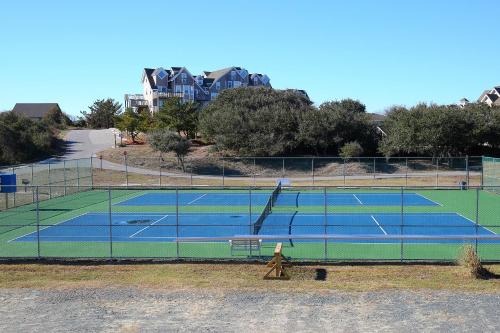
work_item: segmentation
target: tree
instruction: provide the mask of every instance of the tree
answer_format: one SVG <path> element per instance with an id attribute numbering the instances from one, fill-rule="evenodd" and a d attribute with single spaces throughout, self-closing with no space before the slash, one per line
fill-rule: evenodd
<path id="1" fill-rule="evenodd" d="M 132 142 L 136 142 L 136 138 L 139 133 L 138 128 L 140 124 L 140 115 L 131 108 L 127 108 L 124 113 L 116 117 L 115 122 L 115 126 L 122 131 L 126 132 L 131 136 Z"/>
<path id="2" fill-rule="evenodd" d="M 44 116 L 43 120 L 48 123 L 49 126 L 52 126 L 61 129 L 66 127 L 72 125 L 72 122 L 68 115 L 64 113 L 58 108 L 53 107 Z"/>
<path id="3" fill-rule="evenodd" d="M 152 132 L 148 134 L 148 141 L 152 148 L 156 151 L 163 153 L 174 152 L 181 167 L 184 173 L 185 171 L 185 162 L 184 164 L 185 157 L 189 151 L 190 145 L 188 140 L 181 136 L 177 133 L 167 129 L 161 129 Z"/>
<path id="4" fill-rule="evenodd" d="M 45 157 L 53 153 L 58 141 L 52 128 L 44 121 L 34 121 L 22 116 L 9 112 L 4 112 L 0 114 L 0 163 L 21 163 L 31 161 L 41 157 Z"/>
<path id="5" fill-rule="evenodd" d="M 156 128 L 166 128 L 175 131 L 179 134 L 183 134 L 189 138 L 194 138 L 196 135 L 198 127 L 198 116 L 199 110 L 198 104 L 190 101 L 187 102 L 178 97 L 174 97 L 165 100 L 165 102 L 160 111 L 154 114 L 154 123 Z"/>
<path id="6" fill-rule="evenodd" d="M 314 151 L 317 155 L 322 154 L 338 154 L 341 147 L 346 143 L 355 141 L 359 142 L 371 152 L 376 150 L 376 141 L 375 128 L 371 121 L 369 116 L 365 111 L 365 106 L 358 101 L 348 99 L 340 101 L 324 102 L 318 109 L 304 115 L 299 127 L 300 138 L 306 149 Z"/>
<path id="7" fill-rule="evenodd" d="M 301 94 L 293 91 L 280 91 L 263 87 L 248 87 L 223 90 L 213 102 L 200 113 L 200 131 L 206 139 L 215 143 L 219 149 L 231 150 L 242 155 L 269 156 L 293 153 L 300 147 L 299 131 L 298 130 L 301 120 L 305 114 L 314 110 L 310 101 Z"/>
<path id="8" fill-rule="evenodd" d="M 353 142 L 349 142 L 343 145 L 340 149 L 339 156 L 340 156 L 345 159 L 351 158 L 354 157 L 358 157 L 362 155 L 364 151 L 362 147 L 358 142 L 354 141 Z"/>
<path id="9" fill-rule="evenodd" d="M 97 100 L 89 107 L 89 112 L 81 111 L 82 115 L 85 119 L 87 126 L 91 128 L 109 128 L 114 127 L 115 123 L 116 116 L 120 114 L 122 105 L 114 100 L 110 98 L 107 99 Z"/>

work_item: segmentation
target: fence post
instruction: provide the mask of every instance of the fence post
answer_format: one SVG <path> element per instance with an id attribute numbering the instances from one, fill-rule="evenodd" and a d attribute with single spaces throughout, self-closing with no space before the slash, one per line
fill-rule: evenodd
<path id="1" fill-rule="evenodd" d="M 439 158 L 437 158 L 436 161 L 436 189 L 439 185 Z"/>
<path id="2" fill-rule="evenodd" d="M 159 160 L 159 185 L 161 188 L 162 184 L 162 170 L 161 161 L 162 157 L 161 159 L 161 155 L 160 153 Z"/>
<path id="3" fill-rule="evenodd" d="M 480 183 L 481 189 L 483 189 L 484 183 L 483 181 L 484 177 L 484 156 L 481 156 L 481 168 Z"/>
<path id="4" fill-rule="evenodd" d="M 53 198 L 52 197 L 52 193 L 51 178 L 51 164 L 49 160 L 48 165 L 48 175 L 49 195 L 49 199 Z"/>
<path id="5" fill-rule="evenodd" d="M 223 189 L 225 185 L 225 161 L 223 157 L 222 159 L 222 185 Z"/>
<path id="6" fill-rule="evenodd" d="M 79 163 L 79 159 L 76 160 L 77 178 L 77 192 L 80 192 L 80 178 Z"/>
<path id="7" fill-rule="evenodd" d="M 16 207 L 16 192 L 18 191 L 14 191 L 13 194 L 13 207 Z M 15 174 L 15 167 L 12 167 L 12 174 Z"/>
<path id="8" fill-rule="evenodd" d="M 344 188 L 345 190 L 346 183 L 346 179 L 345 166 L 346 160 L 344 157 L 343 162 L 343 180 Z"/>
<path id="9" fill-rule="evenodd" d="M 125 150 L 124 152 L 124 162 L 125 166 L 126 182 L 126 187 L 128 188 L 129 183 L 128 178 L 128 169 L 127 158 L 127 154 Z"/>
<path id="10" fill-rule="evenodd" d="M 475 233 L 476 237 L 475 242 L 475 252 L 478 253 L 478 239 L 477 239 L 479 227 L 479 188 L 476 188 L 476 206 L 475 225 Z"/>
<path id="11" fill-rule="evenodd" d="M 108 209 L 109 225 L 109 229 L 110 239 L 109 237 L 110 243 L 110 259 L 114 258 L 113 257 L 113 246 L 112 227 L 112 198 L 111 189 L 108 185 Z"/>
<path id="12" fill-rule="evenodd" d="M 93 182 L 94 184 L 93 179 L 93 156 L 91 156 L 90 159 L 90 177 L 91 185 L 91 189 L 93 189 Z"/>
<path id="13" fill-rule="evenodd" d="M 405 160 L 406 167 L 405 168 L 406 172 L 405 170 L 405 185 L 407 188 L 408 184 L 408 166 L 409 168 L 408 163 L 408 157 L 406 157 Z"/>
<path id="14" fill-rule="evenodd" d="M 282 158 L 282 178 L 285 178 L 285 158 Z"/>
<path id="15" fill-rule="evenodd" d="M 256 184 L 256 160 L 254 156 L 253 161 L 253 167 L 254 165 L 253 172 L 253 185 L 255 188 Z"/>
<path id="16" fill-rule="evenodd" d="M 470 156 L 466 155 L 466 161 L 465 159 L 466 165 L 466 178 L 467 188 L 468 188 L 470 184 L 469 183 L 470 179 L 469 168 L 469 157 Z"/>
<path id="17" fill-rule="evenodd" d="M 67 184 L 66 167 L 66 160 L 63 160 L 63 169 L 64 185 L 64 196 L 68 195 L 67 194 Z"/>
<path id="18" fill-rule="evenodd" d="M 32 162 L 31 167 L 31 182 L 32 188 L 31 186 L 32 192 L 32 201 L 34 204 L 35 200 L 35 191 L 33 187 L 34 183 L 34 166 Z"/>
<path id="19" fill-rule="evenodd" d="M 39 186 L 37 186 L 35 190 L 36 194 L 36 216 L 37 236 L 37 256 L 40 260 L 41 255 L 40 246 L 40 218 L 39 199 Z"/>
<path id="20" fill-rule="evenodd" d="M 400 227 L 400 237 L 401 235 L 400 244 L 400 261 L 403 262 L 404 256 L 404 246 L 403 242 L 404 226 L 403 228 L 404 220 L 404 189 L 405 188 L 401 187 L 401 208 Z"/>
<path id="21" fill-rule="evenodd" d="M 252 223 L 252 190 L 250 186 L 249 188 L 249 234 L 253 234 L 254 233 L 254 229 Z"/>
<path id="22" fill-rule="evenodd" d="M 327 189 L 325 185 L 323 193 L 324 195 L 324 233 L 325 237 L 324 248 L 324 259 L 327 260 L 328 256 L 327 248 L 328 244 L 328 239 L 326 238 L 327 232 L 328 217 L 327 206 Z"/>
<path id="23" fill-rule="evenodd" d="M 373 161 L 373 179 L 376 179 L 376 159 L 374 156 Z"/>
<path id="24" fill-rule="evenodd" d="M 178 260 L 180 258 L 179 249 L 179 240 L 178 242 L 179 234 L 179 197 L 178 188 L 176 187 L 176 229 L 176 256 Z"/>
<path id="25" fill-rule="evenodd" d="M 314 156 L 311 161 L 312 178 L 312 183 L 313 187 L 315 185 L 315 181 L 314 166 Z"/>

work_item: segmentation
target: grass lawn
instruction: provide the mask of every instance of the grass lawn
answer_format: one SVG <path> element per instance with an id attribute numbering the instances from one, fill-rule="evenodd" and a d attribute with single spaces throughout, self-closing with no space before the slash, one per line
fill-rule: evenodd
<path id="1" fill-rule="evenodd" d="M 297 266 L 290 268 L 291 281 L 271 281 L 262 279 L 267 269 L 265 265 L 247 264 L 212 264 L 194 263 L 192 264 L 146 264 L 124 265 L 86 265 L 0 264 L 0 288 L 91 288 L 126 287 L 172 289 L 200 288 L 222 290 L 268 290 L 290 292 L 318 292 L 331 290 L 350 291 L 372 291 L 392 289 L 418 290 L 423 289 L 452 290 L 479 292 L 500 292 L 500 265 L 485 266 L 494 276 L 489 279 L 472 279 L 463 267 L 457 266 L 413 265 L 407 266 L 392 265 L 352 266 L 337 265 L 333 266 Z M 324 280 L 317 280 L 318 269 L 323 270 Z"/>

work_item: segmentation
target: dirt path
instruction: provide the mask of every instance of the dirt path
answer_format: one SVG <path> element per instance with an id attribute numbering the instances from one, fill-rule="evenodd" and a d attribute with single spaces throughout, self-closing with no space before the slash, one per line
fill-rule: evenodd
<path id="1" fill-rule="evenodd" d="M 308 293 L 242 292 L 189 289 L 175 291 L 141 290 L 133 288 L 110 289 L 74 289 L 62 290 L 0 289 L 0 332 L 6 332 L 122 332 L 187 331 L 222 332 L 298 332 L 312 332 L 333 331 L 346 332 L 387 331 L 392 332 L 429 331 L 452 332 L 498 332 L 500 328 L 499 314 L 500 294 L 484 294 L 457 292 L 425 291 L 389 291 L 356 293 L 334 292 Z"/>

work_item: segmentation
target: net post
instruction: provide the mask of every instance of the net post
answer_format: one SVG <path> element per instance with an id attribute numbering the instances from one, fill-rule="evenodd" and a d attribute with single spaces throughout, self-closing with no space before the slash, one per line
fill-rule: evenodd
<path id="1" fill-rule="evenodd" d="M 109 235 L 110 255 L 110 259 L 114 258 L 113 257 L 113 245 L 112 226 L 112 196 L 111 189 L 108 185 L 108 213 L 109 231 Z"/>
<path id="2" fill-rule="evenodd" d="M 179 234 L 179 198 L 178 187 L 176 187 L 176 229 L 176 258 L 178 259 L 180 258 L 179 251 L 179 240 L 178 242 Z"/>
<path id="3" fill-rule="evenodd" d="M 41 258 L 40 243 L 40 218 L 39 199 L 39 186 L 36 186 L 35 190 L 36 196 L 36 218 L 37 238 L 37 258 L 39 259 Z"/>
<path id="4" fill-rule="evenodd" d="M 403 237 L 404 228 L 403 230 L 404 218 L 404 187 L 401 187 L 401 207 L 400 226 L 400 237 L 401 235 L 400 244 L 400 261 L 403 262 L 404 256 L 404 249 Z"/>
<path id="5" fill-rule="evenodd" d="M 16 207 L 16 191 L 14 191 L 13 194 L 13 207 Z M 12 174 L 15 174 L 15 167 L 12 167 Z"/>

